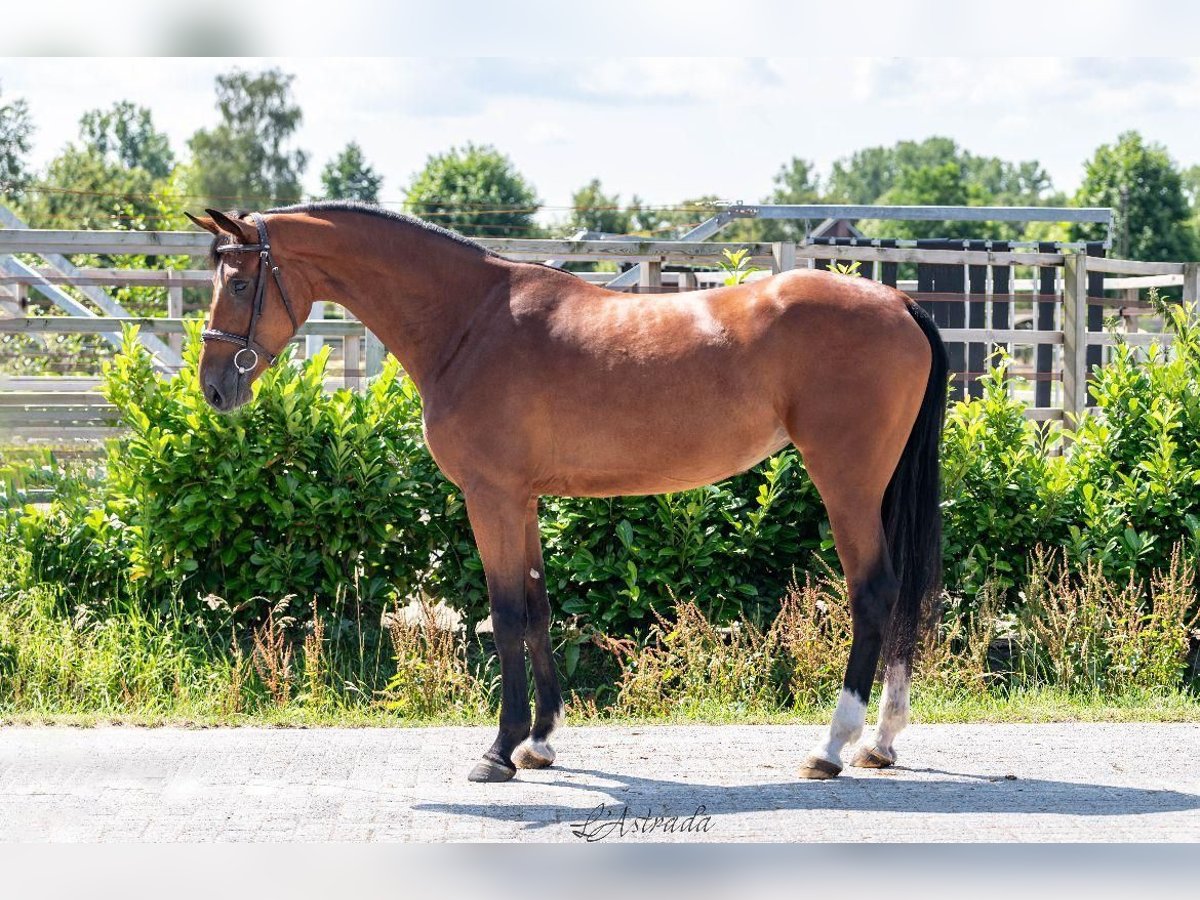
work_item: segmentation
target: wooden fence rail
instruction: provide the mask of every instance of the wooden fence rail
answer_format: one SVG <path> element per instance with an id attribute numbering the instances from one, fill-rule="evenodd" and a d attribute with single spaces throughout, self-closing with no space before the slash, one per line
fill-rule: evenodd
<path id="1" fill-rule="evenodd" d="M 610 238 L 570 240 L 480 239 L 482 245 L 517 260 L 614 263 L 628 272 L 584 272 L 577 275 L 595 283 L 617 282 L 622 290 L 653 293 L 720 286 L 726 275 L 716 270 L 725 250 L 746 250 L 760 277 L 794 268 L 859 263 L 863 275 L 903 289 L 932 312 L 952 353 L 956 395 L 978 394 L 977 378 L 991 366 L 990 352 L 1000 347 L 1023 355 L 1018 367 L 1031 381 L 1028 415 L 1038 421 L 1076 417 L 1086 413 L 1088 373 L 1107 347 L 1119 340 L 1138 346 L 1170 338 L 1141 327 L 1155 312 L 1140 296 L 1148 288 L 1181 290 L 1185 300 L 1200 300 L 1200 264 L 1192 262 L 1144 262 L 1103 257 L 1103 248 L 1048 244 L 1015 246 L 999 241 L 937 241 L 905 242 L 835 238 L 800 243 L 720 243 L 713 241 L 662 241 Z M 66 231 L 0 228 L 0 260 L 16 254 L 140 254 L 193 261 L 178 268 L 145 269 L 16 265 L 0 268 L 0 340 L 19 333 L 45 340 L 59 334 L 118 334 L 124 324 L 136 324 L 149 341 L 159 334 L 177 356 L 185 328 L 184 289 L 191 289 L 194 302 L 211 283 L 211 272 L 193 262 L 208 255 L 211 237 L 197 232 Z M 72 425 L 93 437 L 114 418 L 93 389 L 94 379 L 59 379 L 63 390 L 50 387 L 51 382 L 0 376 L 0 441 L 55 433 L 56 425 Z M 90 289 L 125 286 L 164 288 L 166 316 L 124 317 L 90 314 L 43 316 L 27 314 L 30 295 L 69 287 Z M 308 354 L 327 340 L 340 352 L 341 385 L 355 387 L 382 367 L 383 347 L 356 319 L 325 319 L 323 302 L 297 334 Z M 1124 325 L 1123 333 L 1113 334 L 1104 317 L 1116 314 Z"/>

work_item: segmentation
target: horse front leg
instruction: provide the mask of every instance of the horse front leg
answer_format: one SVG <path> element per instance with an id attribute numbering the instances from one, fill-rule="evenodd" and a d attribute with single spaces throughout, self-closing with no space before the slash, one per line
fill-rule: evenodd
<path id="1" fill-rule="evenodd" d="M 525 638 L 529 651 L 535 686 L 536 713 L 530 737 L 519 746 L 514 756 L 514 762 L 520 768 L 544 768 L 554 763 L 555 753 L 548 741 L 551 732 L 562 722 L 563 702 L 550 639 L 551 609 L 547 591 L 538 520 L 538 502 L 535 497 L 529 504 L 525 522 L 526 554 L 525 591 L 528 617 Z"/>
<path id="2" fill-rule="evenodd" d="M 513 751 L 530 735 L 531 719 L 525 662 L 524 643 L 528 620 L 526 600 L 526 543 L 525 520 L 529 497 L 496 488 L 476 486 L 464 492 L 468 515 L 484 567 L 489 597 L 494 640 L 501 666 L 502 696 L 498 734 L 491 747 L 470 773 L 469 780 L 477 782 L 506 782 L 514 776 Z"/>

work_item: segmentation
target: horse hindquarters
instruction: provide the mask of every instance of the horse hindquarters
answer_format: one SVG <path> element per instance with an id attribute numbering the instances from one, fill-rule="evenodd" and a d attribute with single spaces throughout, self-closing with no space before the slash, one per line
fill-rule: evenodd
<path id="1" fill-rule="evenodd" d="M 789 430 L 826 505 L 849 593 L 853 622 L 852 644 L 843 687 L 828 736 L 811 754 L 801 772 L 807 777 L 831 777 L 841 770 L 841 748 L 859 738 L 880 654 L 886 649 L 887 683 L 874 754 L 858 754 L 855 764 L 886 765 L 895 759 L 890 743 L 907 717 L 908 682 L 922 609 L 938 589 L 940 570 L 939 446 L 946 391 L 946 356 L 938 334 L 924 312 L 913 306 L 908 307 L 930 348 L 932 360 L 919 383 L 910 364 L 900 361 L 890 370 L 882 347 L 876 369 L 857 381 L 843 382 L 853 387 L 853 396 L 839 397 L 840 403 L 816 407 L 809 421 L 789 421 Z"/>
<path id="2" fill-rule="evenodd" d="M 913 657 L 923 624 L 932 625 L 942 581 L 942 524 L 940 502 L 940 447 L 947 397 L 948 357 L 935 324 L 925 311 L 914 305 L 910 310 L 931 345 L 932 355 L 931 371 L 920 411 L 884 499 L 883 515 L 893 566 L 900 581 L 898 603 L 890 619 L 885 648 L 885 675 L 877 731 L 873 744 L 861 749 L 853 764 L 874 767 L 895 762 L 894 737 L 907 723 Z"/>

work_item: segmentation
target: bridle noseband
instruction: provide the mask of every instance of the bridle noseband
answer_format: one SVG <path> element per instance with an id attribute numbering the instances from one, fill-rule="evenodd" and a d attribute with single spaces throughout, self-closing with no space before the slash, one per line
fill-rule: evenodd
<path id="1" fill-rule="evenodd" d="M 299 330 L 299 324 L 281 278 L 279 268 L 273 261 L 265 222 L 260 213 L 250 213 L 257 230 L 258 244 L 223 244 L 215 248 L 216 254 L 251 252 L 258 252 L 260 256 L 260 267 L 257 276 L 250 323 L 246 334 L 242 335 L 211 328 L 202 331 L 202 339 L 206 341 L 215 340 L 234 344 L 240 347 L 232 360 L 239 374 L 239 378 L 256 368 L 261 357 L 266 359 L 268 367 L 275 363 L 279 354 L 271 352 L 254 338 L 255 333 L 264 308 L 268 270 L 274 279 L 286 311 L 295 330 Z M 242 354 L 250 354 L 251 360 L 245 365 L 240 362 Z"/>

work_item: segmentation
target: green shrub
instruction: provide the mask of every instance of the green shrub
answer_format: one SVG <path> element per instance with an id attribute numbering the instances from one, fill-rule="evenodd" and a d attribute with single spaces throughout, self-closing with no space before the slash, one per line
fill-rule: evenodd
<path id="1" fill-rule="evenodd" d="M 771 621 L 796 567 L 803 569 L 811 563 L 814 552 L 830 554 L 833 548 L 823 507 L 795 452 L 789 449 L 745 474 L 720 484 L 678 494 L 604 499 L 546 499 L 543 518 L 547 584 L 565 612 L 581 616 L 599 627 L 623 633 L 636 625 L 650 625 L 654 615 L 673 608 L 676 598 L 689 598 L 720 624 L 744 614 L 761 623 Z"/>
<path id="2" fill-rule="evenodd" d="M 1087 417 L 1079 428 L 1069 467 L 1078 505 L 1077 522 L 1070 529 L 1070 548 L 1075 558 L 1096 557 L 1108 573 L 1146 580 L 1152 571 L 1168 569 L 1173 546 L 1181 541 L 1192 558 L 1200 548 L 1200 386 L 1200 337 L 1193 307 L 1173 304 L 1160 306 L 1168 330 L 1175 336 L 1170 350 L 1154 344 L 1142 355 L 1126 344 L 1116 345 L 1111 362 L 1098 370 L 1090 391 L 1097 401 L 1097 415 Z"/>
<path id="3" fill-rule="evenodd" d="M 1069 477 L 1062 457 L 1051 455 L 1053 437 L 1045 428 L 1024 416 L 1024 404 L 1010 393 L 1010 358 L 1001 353 L 994 367 L 981 379 L 982 394 L 980 398 L 956 402 L 948 412 L 943 440 L 944 555 L 946 562 L 946 584 L 959 593 L 972 597 L 988 580 L 1009 589 L 1021 580 L 1030 552 L 1039 544 L 1057 544 L 1065 534 L 1072 511 Z"/>
<path id="4" fill-rule="evenodd" d="M 92 603 L 133 595 L 167 609 L 178 596 L 189 610 L 210 594 L 225 598 L 237 621 L 259 623 L 279 597 L 294 596 L 293 617 L 316 600 L 324 610 L 339 597 L 355 596 L 357 619 L 375 623 L 391 600 L 423 593 L 460 609 L 471 624 L 487 615 L 486 587 L 459 491 L 442 477 L 423 445 L 420 397 L 392 359 L 364 393 L 323 391 L 325 353 L 296 366 L 283 361 L 257 382 L 255 402 L 231 415 L 216 414 L 203 399 L 197 380 L 199 341 L 193 332 L 179 378 L 160 378 L 131 331 L 106 371 L 106 390 L 129 432 L 111 448 L 104 477 L 63 477 L 50 508 L 10 507 L 6 539 L 28 549 L 37 577 L 68 585 L 62 603 Z M 1038 545 L 1057 546 L 1077 572 L 1097 563 L 1106 577 L 1147 582 L 1154 571 L 1167 571 L 1175 543 L 1194 560 L 1200 534 L 1200 344 L 1188 309 L 1163 310 L 1177 338 L 1171 351 L 1152 348 L 1144 362 L 1122 345 L 1093 381 L 1097 407 L 1059 455 L 1059 433 L 1028 420 L 1009 391 L 1007 359 L 984 378 L 982 398 L 957 403 L 949 410 L 944 441 L 945 556 L 953 609 L 969 613 L 985 583 L 1001 608 L 1018 606 L 1031 555 Z M 692 602 L 719 627 L 741 617 L 768 629 L 793 578 L 837 562 L 824 509 L 794 450 L 789 450 L 724 483 L 680 494 L 612 499 L 545 498 L 542 508 L 547 583 L 560 620 L 570 616 L 573 628 L 620 635 L 644 630 L 679 602 Z"/>
<path id="5" fill-rule="evenodd" d="M 203 399 L 197 380 L 199 342 L 192 337 L 184 370 L 174 379 L 159 378 L 130 330 L 124 349 L 105 370 L 105 390 L 129 432 L 113 445 L 107 464 L 107 480 L 98 496 L 63 492 L 47 512 L 29 512 L 22 526 L 40 575 L 77 584 L 80 570 L 87 570 L 92 588 L 117 592 L 126 580 L 142 584 L 150 596 L 200 598 L 211 593 L 228 599 L 252 619 L 261 618 L 269 607 L 265 599 L 294 594 L 302 606 L 315 597 L 328 602 L 353 583 L 365 604 L 380 608 L 387 598 L 411 591 L 436 552 L 441 552 L 462 514 L 452 501 L 453 488 L 437 475 L 422 442 L 417 394 L 393 361 L 365 393 L 323 391 L 326 352 L 299 368 L 285 363 L 268 370 L 256 388 L 256 402 L 228 417 L 215 413 Z"/>

